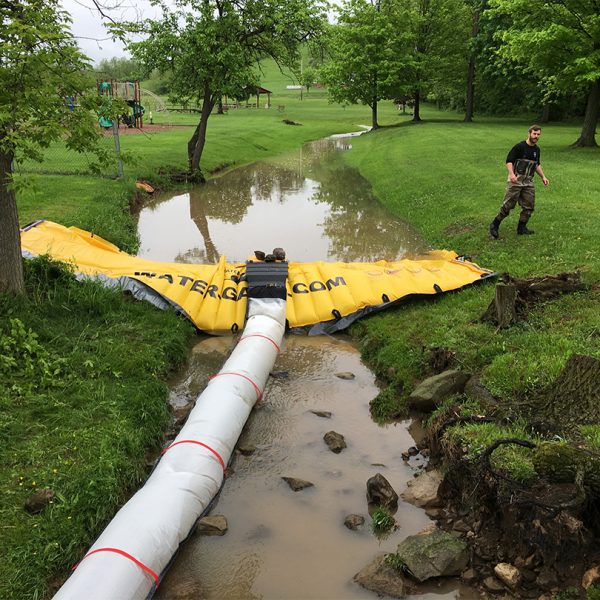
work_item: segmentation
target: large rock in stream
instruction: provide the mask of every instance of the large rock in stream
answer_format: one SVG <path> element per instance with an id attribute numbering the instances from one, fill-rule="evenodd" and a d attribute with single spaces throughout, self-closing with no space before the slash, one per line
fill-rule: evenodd
<path id="1" fill-rule="evenodd" d="M 424 412 L 428 412 L 434 409 L 447 398 L 455 394 L 463 392 L 466 384 L 470 377 L 469 375 L 458 370 L 447 370 L 439 374 L 428 378 L 424 380 L 413 390 L 408 399 L 410 405 L 417 410 Z"/>
<path id="2" fill-rule="evenodd" d="M 378 557 L 354 576 L 354 581 L 363 587 L 378 594 L 395 598 L 404 598 L 406 594 L 410 591 L 407 587 L 405 580 L 399 572 L 386 562 L 386 556 L 384 555 Z"/>
<path id="3" fill-rule="evenodd" d="M 439 496 L 439 488 L 443 480 L 443 476 L 441 472 L 437 470 L 432 470 L 420 474 L 418 477 L 408 482 L 408 487 L 405 491 L 401 493 L 401 497 L 407 502 L 416 506 L 424 508 L 432 508 L 441 506 L 441 500 Z"/>
<path id="4" fill-rule="evenodd" d="M 411 576 L 418 581 L 422 582 L 434 577 L 446 577 L 459 575 L 467 566 L 469 557 L 467 544 L 461 540 L 448 533 L 436 529 L 431 532 L 419 534 L 407 537 L 398 547 L 397 554 L 406 567 Z"/>

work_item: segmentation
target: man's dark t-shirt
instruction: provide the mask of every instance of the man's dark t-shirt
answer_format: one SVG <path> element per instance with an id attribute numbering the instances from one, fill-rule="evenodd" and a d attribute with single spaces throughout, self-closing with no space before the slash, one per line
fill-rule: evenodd
<path id="1" fill-rule="evenodd" d="M 510 151 L 507 156 L 506 163 L 512 163 L 515 174 L 519 177 L 525 177 L 524 181 L 528 181 L 532 180 L 536 168 L 540 163 L 540 148 L 536 145 L 530 146 L 525 140 L 515 145 Z"/>
<path id="2" fill-rule="evenodd" d="M 519 159 L 524 159 L 534 161 L 538 166 L 540 163 L 540 148 L 536 145 L 531 146 L 525 141 L 521 141 L 512 148 L 508 154 L 505 162 L 514 164 Z"/>

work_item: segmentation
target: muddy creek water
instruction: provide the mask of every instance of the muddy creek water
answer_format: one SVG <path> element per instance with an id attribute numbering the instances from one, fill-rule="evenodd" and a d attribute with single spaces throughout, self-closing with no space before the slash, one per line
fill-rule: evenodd
<path id="1" fill-rule="evenodd" d="M 229 530 L 223 537 L 204 537 L 194 533 L 181 549 L 155 597 L 159 599 L 323 599 L 378 598 L 352 581 L 353 575 L 380 553 L 395 551 L 398 543 L 430 523 L 424 511 L 401 501 L 395 517 L 399 527 L 383 540 L 372 534 L 366 500 L 366 480 L 381 472 L 399 494 L 424 464 L 419 454 L 404 463 L 401 453 L 415 443 L 409 421 L 380 428 L 370 420 L 368 403 L 379 393 L 373 375 L 362 363 L 357 349 L 346 335 L 314 337 L 287 336 L 262 400 L 250 416 L 238 444 L 245 452 L 235 452 L 228 478 L 210 513 L 226 516 Z M 410 226 L 395 219 L 377 203 L 368 185 L 356 171 L 344 165 L 340 153 L 351 148 L 352 137 L 316 141 L 291 154 L 238 169 L 187 193 L 159 197 L 139 214 L 140 256 L 161 261 L 214 263 L 222 253 L 230 261 L 244 261 L 256 248 L 269 252 L 274 246 L 284 246 L 290 260 L 308 261 L 319 260 L 367 261 L 397 258 L 426 251 L 426 245 Z M 193 401 L 221 366 L 237 340 L 232 336 L 200 338 L 191 351 L 186 368 L 171 382 L 171 405 L 182 410 Z M 433 586 L 410 598 L 477 598 L 474 592 L 448 583 L 443 587 Z M 331 429 L 343 434 L 348 447 L 339 454 L 331 453 L 322 437 Z M 283 475 L 311 481 L 315 486 L 294 493 L 282 479 Z M 351 513 L 365 516 L 365 524 L 354 532 L 344 527 L 344 518 Z M 335 375 L 344 373 L 354 375 L 347 379 Z M 328 418 L 311 411 L 332 413 Z"/>

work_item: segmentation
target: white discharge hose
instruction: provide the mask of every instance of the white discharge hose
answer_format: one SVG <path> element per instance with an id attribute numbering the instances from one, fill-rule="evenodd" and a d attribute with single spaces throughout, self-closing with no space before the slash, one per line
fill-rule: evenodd
<path id="1" fill-rule="evenodd" d="M 278 353 L 285 329 L 285 301 L 277 298 L 260 299 L 250 298 L 246 326 L 239 342 L 219 373 L 210 382 L 197 401 L 180 433 L 166 450 L 146 483 L 113 518 L 54 598 L 58 600 L 143 600 L 152 593 L 179 546 L 220 489 L 224 478 L 224 471 L 243 427 L 255 403 L 260 397 Z"/>

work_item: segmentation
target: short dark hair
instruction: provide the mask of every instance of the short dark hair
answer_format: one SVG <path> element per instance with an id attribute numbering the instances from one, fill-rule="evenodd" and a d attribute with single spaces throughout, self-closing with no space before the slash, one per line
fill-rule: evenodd
<path id="1" fill-rule="evenodd" d="M 528 130 L 529 134 L 530 133 L 533 131 L 541 131 L 541 126 L 537 125 L 538 124 L 533 124 Z"/>

